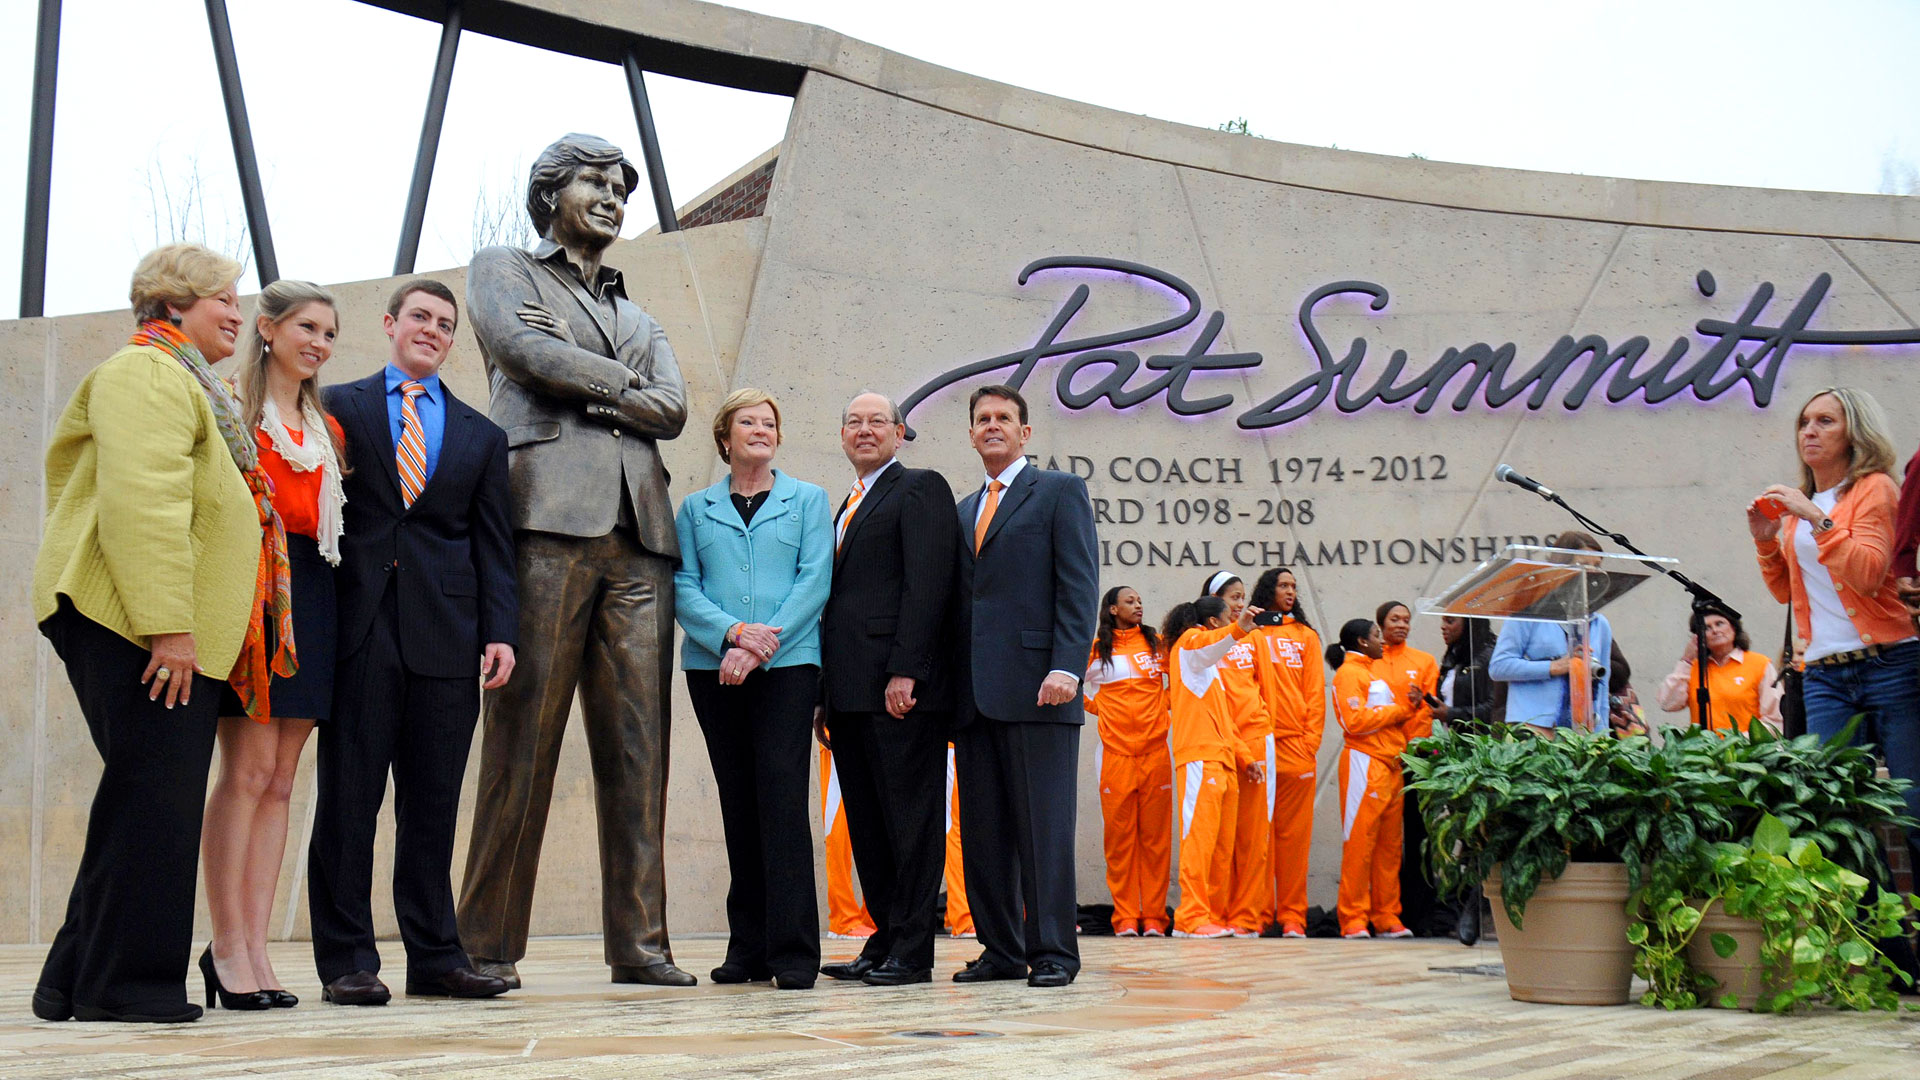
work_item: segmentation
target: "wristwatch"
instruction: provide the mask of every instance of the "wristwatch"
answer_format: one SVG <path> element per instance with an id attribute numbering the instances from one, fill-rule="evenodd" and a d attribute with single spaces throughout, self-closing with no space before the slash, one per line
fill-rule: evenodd
<path id="1" fill-rule="evenodd" d="M 1830 530 L 1835 527 L 1835 523 L 1831 517 L 1824 517 L 1815 527 L 1815 533 L 1823 533 Z"/>

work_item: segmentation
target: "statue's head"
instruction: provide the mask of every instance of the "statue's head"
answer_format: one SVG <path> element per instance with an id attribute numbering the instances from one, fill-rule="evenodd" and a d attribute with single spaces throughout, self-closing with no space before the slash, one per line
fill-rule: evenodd
<path id="1" fill-rule="evenodd" d="M 605 247 L 619 237 L 627 197 L 637 183 L 638 173 L 619 148 L 596 136 L 575 133 L 564 136 L 543 150 L 530 169 L 526 206 L 537 232 L 543 237 L 565 244 L 568 240 L 588 246 Z"/>

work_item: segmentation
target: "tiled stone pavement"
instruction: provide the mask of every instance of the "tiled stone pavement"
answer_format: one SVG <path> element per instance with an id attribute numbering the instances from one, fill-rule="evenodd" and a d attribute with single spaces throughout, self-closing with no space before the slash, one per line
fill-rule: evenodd
<path id="1" fill-rule="evenodd" d="M 1911 1078 L 1920 1073 L 1920 1013 L 1769 1017 L 1709 1010 L 1672 1014 L 1647 1009 L 1554 1007 L 1513 1003 L 1497 975 L 1434 970 L 1498 964 L 1497 950 L 1431 942 L 1084 940 L 1084 971 L 1074 987 L 1034 991 L 1019 983 L 960 988 L 945 979 L 978 948 L 971 942 L 940 942 L 936 984 L 885 990 L 823 980 L 813 993 L 710 985 L 704 974 L 723 954 L 721 940 L 680 940 L 677 959 L 703 978 L 693 991 L 608 985 L 597 939 L 539 939 L 521 969 L 529 988 L 488 1003 L 398 998 L 385 1009 L 324 1006 L 303 978 L 292 987 L 306 999 L 298 1009 L 259 1015 L 212 1012 L 198 1024 L 171 1027 L 37 1022 L 26 1009 L 42 949 L 0 946 L 0 1078 L 124 1077 L 479 1078 L 490 1080 L 551 1080 L 655 1075 L 677 1077 L 955 1076 L 1199 1078 L 1258 1076 L 1385 1080 L 1468 1077 L 1484 1080 L 1762 1080 Z M 285 975 L 307 971 L 306 945 L 275 946 L 276 964 Z M 914 1031 L 976 1032 L 960 1038 L 916 1038 Z M 828 956 L 852 954 L 848 942 L 827 942 Z"/>

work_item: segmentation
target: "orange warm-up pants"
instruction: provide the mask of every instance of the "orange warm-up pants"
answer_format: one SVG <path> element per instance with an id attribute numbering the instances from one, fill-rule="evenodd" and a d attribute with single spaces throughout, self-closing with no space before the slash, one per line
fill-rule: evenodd
<path id="1" fill-rule="evenodd" d="M 1274 887 L 1272 921 L 1304 930 L 1306 922 L 1308 865 L 1311 842 L 1314 797 L 1317 781 L 1317 763 L 1311 758 L 1289 760 L 1282 756 L 1276 761 L 1275 774 L 1269 781 L 1273 805 L 1270 858 Z"/>
<path id="2" fill-rule="evenodd" d="M 945 921 L 949 933 L 953 935 L 969 934 L 975 932 L 967 898 L 964 874 L 954 747 L 950 744 L 947 753 L 947 803 L 944 876 L 946 892 Z"/>
<path id="3" fill-rule="evenodd" d="M 1260 933 L 1269 920 L 1272 897 L 1269 851 L 1271 829 L 1270 800 L 1271 787 L 1268 781 L 1249 781 L 1243 773 L 1237 780 L 1238 790 L 1231 865 L 1224 893 L 1216 898 L 1217 913 L 1223 916 L 1222 923 L 1237 931 Z M 1269 777 L 1274 764 L 1272 738 L 1266 740 L 1264 764 Z"/>
<path id="4" fill-rule="evenodd" d="M 1238 811 L 1238 787 L 1233 770 L 1219 763 L 1195 761 L 1176 766 L 1175 779 L 1181 830 L 1179 869 L 1181 900 L 1175 914 L 1175 929 L 1189 934 L 1205 926 L 1225 926 L 1225 912 L 1216 909 L 1216 899 L 1225 893 L 1230 876 Z"/>
<path id="5" fill-rule="evenodd" d="M 1172 772 L 1170 755 L 1165 749 L 1143 756 L 1118 754 L 1102 745 L 1099 768 L 1106 878 L 1113 901 L 1112 926 L 1116 933 L 1129 929 L 1168 931 L 1166 901 L 1170 883 L 1170 859 L 1172 835 Z"/>
<path id="6" fill-rule="evenodd" d="M 1401 926 L 1399 878 L 1403 843 L 1403 778 L 1399 764 L 1382 762 L 1352 748 L 1343 748 L 1338 767 L 1344 838 L 1337 910 L 1342 934 L 1364 930 L 1370 922 L 1374 930 L 1383 932 Z"/>
<path id="7" fill-rule="evenodd" d="M 872 921 L 863 903 L 856 895 L 851 847 L 837 773 L 829 750 L 823 747 L 819 751 L 819 772 L 829 914 L 829 933 L 866 938 L 873 933 Z"/>

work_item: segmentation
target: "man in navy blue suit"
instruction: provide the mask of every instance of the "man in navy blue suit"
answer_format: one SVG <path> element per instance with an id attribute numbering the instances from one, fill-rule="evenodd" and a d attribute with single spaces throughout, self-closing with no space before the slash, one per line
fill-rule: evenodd
<path id="1" fill-rule="evenodd" d="M 1078 678 L 1094 634 L 1098 594 L 1097 542 L 1090 498 L 1080 477 L 1031 465 L 1023 454 L 1032 431 L 1026 401 L 1010 386 L 992 385 L 975 390 L 969 402 L 970 439 L 985 469 L 985 484 L 957 505 L 962 554 L 957 592 L 959 693 L 955 747 L 968 898 L 983 954 L 954 975 L 954 982 L 968 983 L 1025 977 L 1031 987 L 1066 986 L 1078 973 L 1074 849 L 1079 736 L 1084 719 Z"/>
<path id="2" fill-rule="evenodd" d="M 441 283 L 423 278 L 405 282 L 391 299 L 384 321 L 392 346 L 390 364 L 368 378 L 326 389 L 326 404 L 343 428 L 350 457 L 340 566 L 336 577 L 339 631 L 334 716 L 319 734 L 316 824 L 310 851 L 309 899 L 315 959 L 327 1002 L 379 1006 L 391 996 L 379 972 L 370 900 L 375 828 L 391 770 L 395 792 L 394 903 L 407 958 L 407 994 L 474 998 L 496 996 L 509 988 L 504 980 L 474 971 L 457 937 L 450 869 L 459 796 L 482 690 L 504 686 L 513 670 L 518 603 L 510 522 L 506 438 L 501 428 L 454 396 L 437 375 L 451 348 L 458 315 L 454 295 Z"/>

